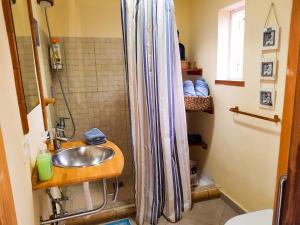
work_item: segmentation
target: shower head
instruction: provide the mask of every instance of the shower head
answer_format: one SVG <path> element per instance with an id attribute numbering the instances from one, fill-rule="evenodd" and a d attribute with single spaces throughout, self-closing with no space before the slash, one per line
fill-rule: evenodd
<path id="1" fill-rule="evenodd" d="M 48 8 L 53 6 L 54 4 L 54 0 L 37 0 L 37 3 L 43 8 Z"/>

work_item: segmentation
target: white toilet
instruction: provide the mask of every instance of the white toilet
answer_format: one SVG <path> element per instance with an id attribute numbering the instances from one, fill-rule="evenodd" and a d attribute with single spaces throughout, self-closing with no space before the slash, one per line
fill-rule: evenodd
<path id="1" fill-rule="evenodd" d="M 224 224 L 226 225 L 272 225 L 273 210 L 271 209 L 266 209 L 268 210 L 264 210 L 248 213 L 234 217 Z"/>

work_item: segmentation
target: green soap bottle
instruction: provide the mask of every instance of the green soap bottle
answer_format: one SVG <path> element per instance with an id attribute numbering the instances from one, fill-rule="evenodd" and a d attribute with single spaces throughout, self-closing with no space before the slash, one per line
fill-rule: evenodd
<path id="1" fill-rule="evenodd" d="M 52 166 L 53 166 L 52 161 L 52 156 L 50 152 L 42 151 L 41 151 L 37 157 L 37 162 L 38 176 L 40 181 L 46 181 L 51 179 L 53 175 L 53 171 Z"/>

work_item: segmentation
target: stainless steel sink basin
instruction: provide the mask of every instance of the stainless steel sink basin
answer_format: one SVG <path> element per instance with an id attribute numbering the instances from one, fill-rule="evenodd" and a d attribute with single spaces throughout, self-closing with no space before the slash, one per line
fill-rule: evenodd
<path id="1" fill-rule="evenodd" d="M 61 167 L 85 167 L 97 165 L 105 161 L 112 159 L 115 153 L 114 152 L 111 148 L 100 146 L 84 146 L 82 147 L 72 148 L 63 150 L 53 155 L 52 159 L 54 166 Z"/>

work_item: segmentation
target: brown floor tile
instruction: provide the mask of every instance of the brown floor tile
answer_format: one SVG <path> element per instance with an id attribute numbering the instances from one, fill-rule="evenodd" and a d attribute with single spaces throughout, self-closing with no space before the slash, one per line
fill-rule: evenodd
<path id="1" fill-rule="evenodd" d="M 229 206 L 227 205 L 225 205 L 225 208 L 223 214 L 221 218 L 220 225 L 224 225 L 228 220 L 238 215 L 238 213 L 233 209 Z"/>
<path id="2" fill-rule="evenodd" d="M 210 200 L 201 202 L 194 204 L 194 205 L 191 211 L 188 211 L 183 214 L 183 219 L 178 222 L 174 224 L 176 225 L 224 225 L 226 221 L 235 216 L 238 215 L 237 212 L 224 202 L 223 200 L 219 199 L 213 199 L 215 200 Z M 158 225 L 173 225 L 174 223 L 169 222 L 163 218 L 160 218 Z M 136 225 L 135 223 L 132 225 Z"/>

